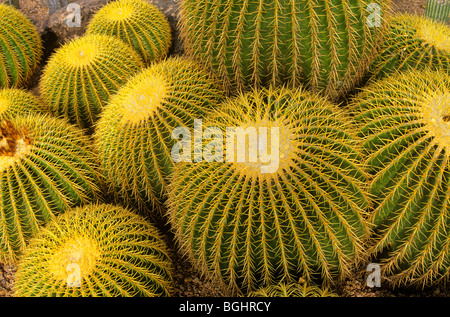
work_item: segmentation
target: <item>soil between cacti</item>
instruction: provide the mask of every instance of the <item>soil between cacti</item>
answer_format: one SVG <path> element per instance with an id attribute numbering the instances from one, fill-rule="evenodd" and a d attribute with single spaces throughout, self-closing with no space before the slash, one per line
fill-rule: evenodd
<path id="1" fill-rule="evenodd" d="M 199 273 L 182 255 L 178 253 L 170 233 L 166 233 L 167 245 L 173 250 L 172 256 L 174 264 L 174 288 L 173 296 L 178 297 L 219 297 L 228 295 L 217 287 L 215 282 L 203 277 Z M 368 288 L 365 281 L 367 273 L 355 268 L 353 278 L 348 279 L 338 284 L 333 291 L 343 297 L 450 297 L 450 287 L 436 287 L 419 291 L 413 291 L 406 289 L 391 290 L 383 287 L 383 283 L 380 288 Z M 41 30 L 45 30 L 45 26 L 49 19 L 48 12 L 48 8 L 43 7 L 40 0 L 20 0 L 22 10 Z M 14 282 L 15 267 L 0 262 L 0 297 L 7 297 L 12 296 L 12 289 Z M 423 14 L 425 6 L 425 0 L 392 0 L 394 11 Z M 163 9 L 162 11 L 166 14 L 172 23 L 174 19 L 172 7 L 176 0 L 147 0 Z M 52 35 L 46 34 L 45 37 L 46 52 L 48 56 L 57 45 L 55 43 L 58 39 L 52 37 Z M 36 94 L 38 93 L 37 84 L 42 66 L 35 75 L 33 83 L 29 89 Z M 176 47 L 171 50 L 172 54 L 176 54 L 180 53 L 179 49 Z M 0 3 L 8 1 L 6 0 L 0 0 Z"/>

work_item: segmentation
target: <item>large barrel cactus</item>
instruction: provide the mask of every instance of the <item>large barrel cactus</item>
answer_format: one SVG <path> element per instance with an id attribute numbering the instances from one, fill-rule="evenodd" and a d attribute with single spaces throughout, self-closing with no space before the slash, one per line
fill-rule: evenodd
<path id="1" fill-rule="evenodd" d="M 146 220 L 135 214 L 130 210 L 118 206 L 102 204 L 94 204 L 72 209 L 61 215 L 41 229 L 30 242 L 18 264 L 13 295 L 21 297 L 72 297 L 81 296 L 85 297 L 142 296 L 152 297 L 169 295 L 172 287 L 172 266 L 167 247 L 159 231 Z"/>
<path id="2" fill-rule="evenodd" d="M 353 88 L 365 72 L 381 39 L 385 29 L 382 15 L 387 8 L 384 0 L 327 1 L 320 0 L 276 1 L 261 1 L 235 0 L 226 1 L 212 0 L 182 0 L 180 27 L 186 52 L 204 63 L 217 75 L 232 92 L 237 88 L 241 89 L 286 83 L 294 85 L 301 83 L 305 84 L 316 92 L 321 92 L 332 98 L 340 97 Z"/>
<path id="3" fill-rule="evenodd" d="M 140 210 L 144 208 L 148 210 L 159 209 L 166 195 L 166 188 L 173 166 L 171 147 L 174 142 L 171 138 L 172 130 L 180 126 L 193 126 L 194 119 L 203 118 L 208 111 L 214 108 L 221 102 L 224 94 L 210 75 L 196 63 L 183 57 L 173 57 L 145 69 L 129 80 L 108 103 L 98 122 L 95 133 L 96 145 L 100 156 L 102 169 L 112 193 L 117 199 Z"/>
<path id="4" fill-rule="evenodd" d="M 449 250 L 450 210 L 450 76 L 444 72 L 424 70 L 406 72 L 377 81 L 370 85 L 352 101 L 352 107 L 358 124 L 368 171 L 371 175 L 370 188 L 375 210 L 370 220 L 374 227 L 371 252 L 378 263 L 382 264 L 382 276 L 395 285 L 408 285 L 427 286 L 442 281 L 448 281 L 450 266 Z"/>
<path id="5" fill-rule="evenodd" d="M 140 55 L 146 64 L 163 59 L 168 53 L 172 41 L 171 29 L 168 21 L 162 12 L 160 12 L 156 6 L 144 0 L 118 0 L 107 4 L 103 7 L 93 16 L 88 25 L 86 30 L 87 34 L 105 34 L 117 37 L 134 48 Z"/>
<path id="6" fill-rule="evenodd" d="M 380 49 L 378 54 L 370 67 L 369 76 L 375 80 L 394 73 L 411 69 L 420 69 L 427 68 L 442 69 L 450 73 L 450 26 L 437 22 L 425 17 L 421 16 L 405 14 L 397 14 L 389 18 L 388 23 L 389 27 L 385 37 L 385 40 Z"/>
<path id="7" fill-rule="evenodd" d="M 0 88 L 16 88 L 25 85 L 30 79 L 42 58 L 43 52 L 42 40 L 36 28 L 30 20 L 22 13 L 17 9 L 11 6 L 4 4 L 0 4 Z"/>
<path id="8" fill-rule="evenodd" d="M 0 260 L 15 261 L 26 245 L 28 239 L 37 232 L 43 224 L 53 219 L 58 214 L 71 207 L 101 199 L 100 191 L 102 182 L 97 171 L 98 167 L 97 161 L 87 137 L 78 129 L 62 120 L 39 115 L 30 115 L 25 117 L 17 116 L 8 120 L 2 120 L 0 127 Z"/>
<path id="9" fill-rule="evenodd" d="M 104 107 L 109 100 L 128 79 L 142 69 L 144 65 L 142 59 L 131 47 L 120 40 L 111 36 L 94 34 L 74 39 L 68 42 L 58 49 L 50 58 L 44 69 L 40 83 L 42 95 L 52 114 L 63 117 L 80 127 L 91 131 Z"/>
<path id="10" fill-rule="evenodd" d="M 190 163 L 188 157 L 176 165 L 169 191 L 168 207 L 170 221 L 180 247 L 196 266 L 215 277 L 233 292 L 246 293 L 281 281 L 294 282 L 302 278 L 308 281 L 320 281 L 326 284 L 347 275 L 352 264 L 362 256 L 362 241 L 367 233 L 364 217 L 367 201 L 363 186 L 365 176 L 358 164 L 360 158 L 347 117 L 337 106 L 302 89 L 292 90 L 279 88 L 275 90 L 255 90 L 228 100 L 205 120 L 201 161 Z M 188 152 L 187 135 L 180 142 Z M 194 150 L 193 159 L 201 153 Z M 193 139 L 198 139 L 198 128 Z"/>

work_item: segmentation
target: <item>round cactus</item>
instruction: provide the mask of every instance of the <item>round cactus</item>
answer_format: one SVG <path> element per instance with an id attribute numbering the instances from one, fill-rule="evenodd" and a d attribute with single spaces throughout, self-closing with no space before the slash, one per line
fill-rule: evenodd
<path id="1" fill-rule="evenodd" d="M 116 36 L 133 47 L 141 56 L 146 64 L 160 60 L 167 56 L 172 40 L 171 29 L 168 21 L 164 15 L 154 5 L 142 0 L 119 0 L 107 4 L 98 11 L 92 18 L 87 27 L 87 34 L 102 34 Z"/>
<path id="2" fill-rule="evenodd" d="M 367 233 L 364 217 L 367 199 L 361 187 L 366 178 L 358 164 L 359 156 L 346 115 L 337 106 L 302 89 L 292 90 L 280 89 L 255 90 L 225 101 L 221 108 L 209 115 L 204 124 L 203 161 L 194 163 L 182 162 L 176 164 L 169 190 L 168 207 L 169 219 L 180 247 L 195 264 L 208 274 L 216 277 L 233 292 L 249 292 L 281 281 L 294 282 L 303 277 L 307 281 L 320 280 L 324 283 L 332 283 L 332 279 L 346 276 L 350 265 L 361 256 L 362 240 Z"/>
<path id="3" fill-rule="evenodd" d="M 441 280 L 448 280 L 450 268 L 449 248 L 450 244 L 448 236 L 450 217 L 450 74 L 429 70 L 413 70 L 384 78 L 371 84 L 352 101 L 352 106 L 362 142 L 367 169 L 371 176 L 370 189 L 375 210 L 370 219 L 375 233 L 372 239 L 373 244 L 371 253 L 382 266 L 382 274 L 395 285 L 430 285 Z"/>
<path id="4" fill-rule="evenodd" d="M 426 17 L 406 14 L 399 14 L 391 17 L 388 21 L 389 28 L 385 37 L 385 41 L 381 47 L 369 70 L 369 76 L 375 80 L 394 73 L 411 69 L 421 69 L 426 68 L 443 69 L 450 73 L 450 26 L 437 22 Z"/>
<path id="5" fill-rule="evenodd" d="M 29 80 L 33 74 L 41 60 L 43 53 L 42 41 L 36 28 L 33 24 L 27 17 L 14 7 L 4 4 L 0 4 L 0 88 L 16 88 L 25 85 Z"/>
<path id="6" fill-rule="evenodd" d="M 225 2 L 216 0 L 199 1 L 195 0 L 182 0 L 180 26 L 182 39 L 187 53 L 201 61 L 222 80 L 229 90 L 255 88 L 269 85 L 290 84 L 294 86 L 301 83 L 332 98 L 340 97 L 353 88 L 365 73 L 384 32 L 384 24 L 379 14 L 386 9 L 385 0 L 332 1 L 314 0 L 286 1 L 261 1 L 254 3 L 244 0 L 234 0 Z"/>
<path id="7" fill-rule="evenodd" d="M 85 297 L 142 296 L 153 297 L 170 295 L 172 280 L 171 276 L 172 266 L 165 243 L 157 229 L 143 218 L 124 208 L 105 204 L 94 204 L 71 209 L 43 227 L 36 236 L 32 238 L 18 264 L 13 295 L 21 297 Z"/>
<path id="8" fill-rule="evenodd" d="M 312 285 L 310 286 L 305 283 L 303 285 L 298 283 L 286 283 L 282 282 L 275 285 L 271 285 L 257 290 L 249 293 L 247 297 L 337 297 L 337 295 L 326 288 L 322 289 L 317 286 Z"/>
<path id="9" fill-rule="evenodd" d="M 8 120 L 3 120 L 0 127 L 0 260 L 4 260 L 14 262 L 25 247 L 28 239 L 45 223 L 67 209 L 81 204 L 100 199 L 101 180 L 97 172 L 98 164 L 86 136 L 75 127 L 60 119 L 40 115 L 17 116 Z"/>
<path id="10" fill-rule="evenodd" d="M 46 111 L 45 106 L 42 101 L 30 92 L 22 89 L 12 88 L 6 88 L 4 89 L 0 89 L 0 118 L 7 119 L 12 118 L 18 115 L 39 114 L 44 114 Z"/>
<path id="11" fill-rule="evenodd" d="M 120 40 L 106 35 L 89 35 L 72 40 L 57 50 L 50 58 L 44 69 L 41 81 L 41 89 L 42 95 L 51 112 L 55 115 L 63 117 L 82 128 L 91 130 L 98 118 L 103 108 L 110 98 L 129 78 L 142 69 L 144 65 L 142 60 L 134 50 Z"/>
<path id="12" fill-rule="evenodd" d="M 223 92 L 218 89 L 214 80 L 196 63 L 183 57 L 172 57 L 162 62 L 154 64 L 129 80 L 111 100 L 104 110 L 96 128 L 95 138 L 105 177 L 111 186 L 111 192 L 123 201 L 137 208 L 150 207 L 145 209 L 159 208 L 166 194 L 166 186 L 173 167 L 173 162 L 171 156 L 171 146 L 175 141 L 171 139 L 172 130 L 180 126 L 192 127 L 195 118 L 202 118 L 206 112 L 214 107 L 222 100 Z"/>

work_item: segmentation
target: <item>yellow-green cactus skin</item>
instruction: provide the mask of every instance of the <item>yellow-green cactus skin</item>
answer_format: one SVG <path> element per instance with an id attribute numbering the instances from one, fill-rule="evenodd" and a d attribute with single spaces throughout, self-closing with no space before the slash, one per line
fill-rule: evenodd
<path id="1" fill-rule="evenodd" d="M 20 88 L 28 83 L 31 77 L 34 73 L 42 58 L 43 52 L 43 47 L 41 38 L 36 28 L 33 24 L 22 12 L 11 6 L 4 4 L 0 4 L 0 88 Z"/>
<path id="2" fill-rule="evenodd" d="M 319 280 L 326 284 L 345 277 L 354 261 L 358 261 L 364 252 L 363 241 L 367 234 L 364 216 L 368 205 L 367 198 L 362 186 L 366 178 L 358 163 L 361 159 L 347 115 L 328 100 L 301 89 L 272 88 L 252 91 L 227 100 L 204 120 L 205 134 L 208 128 L 218 130 L 223 134 L 222 140 L 206 136 L 203 140 L 203 161 L 194 163 L 182 162 L 176 164 L 169 189 L 168 212 L 176 240 L 188 258 L 206 274 L 215 277 L 232 292 L 244 294 L 281 281 L 294 282 L 302 278 L 307 282 Z M 256 153 L 256 159 L 250 159 L 250 138 L 245 142 L 245 160 L 239 158 L 238 151 L 226 146 L 232 139 L 225 135 L 228 128 L 240 128 L 244 129 L 267 130 L 270 146 L 258 139 L 258 149 L 267 149 Z M 264 151 L 275 153 L 269 161 Z M 211 142 L 215 142 L 216 148 L 212 149 Z M 217 145 L 224 143 L 222 150 Z M 215 157 L 222 152 L 224 157 Z"/>
<path id="3" fill-rule="evenodd" d="M 168 180 L 174 165 L 171 156 L 171 147 L 175 141 L 171 137 L 172 130 L 180 126 L 192 127 L 195 119 L 203 118 L 208 111 L 216 107 L 224 99 L 224 92 L 220 90 L 215 80 L 201 67 L 195 62 L 183 57 L 173 57 L 161 62 L 153 64 L 129 80 L 111 100 L 106 107 L 97 125 L 95 134 L 96 144 L 100 157 L 103 173 L 110 187 L 111 193 L 123 202 L 130 204 L 139 210 L 159 208 L 165 199 Z"/>
<path id="4" fill-rule="evenodd" d="M 144 0 L 118 0 L 107 4 L 96 13 L 88 24 L 86 34 L 103 34 L 115 36 L 132 46 L 140 55 L 148 66 L 152 62 L 159 61 L 166 57 L 172 44 L 172 37 L 170 25 L 164 14 L 158 10 L 156 6 Z"/>
<path id="5" fill-rule="evenodd" d="M 450 26 L 430 19 L 422 16 L 406 14 L 396 14 L 388 18 L 388 29 L 385 36 L 385 40 L 371 66 L 369 72 L 369 77 L 375 80 L 402 71 L 414 69 L 434 68 L 435 70 L 441 69 L 450 73 Z"/>
<path id="6" fill-rule="evenodd" d="M 394 285 L 425 287 L 448 281 L 450 265 L 449 251 L 450 209 L 450 75 L 444 71 L 421 70 L 412 70 L 384 78 L 371 84 L 352 100 L 351 108 L 354 113 L 362 145 L 366 168 L 370 176 L 370 191 L 374 211 L 370 218 L 374 233 L 372 237 L 370 250 L 375 262 L 380 263 L 383 277 Z"/>
<path id="7" fill-rule="evenodd" d="M 69 208 L 101 199 L 102 179 L 98 172 L 99 164 L 87 137 L 77 128 L 60 119 L 35 114 L 24 117 L 16 116 L 7 120 L 2 120 L 0 127 L 0 261 L 15 262 L 25 247 L 29 238 L 35 234 L 41 226 Z"/>
<path id="8" fill-rule="evenodd" d="M 388 8 L 387 1 L 359 0 L 352 1 L 334 0 L 260 1 L 238 0 L 227 1 L 211 0 L 181 0 L 180 30 L 186 53 L 204 63 L 224 84 L 232 95 L 237 89 L 244 90 L 272 85 L 288 84 L 295 86 L 302 84 L 315 91 L 334 99 L 344 96 L 357 84 L 365 73 L 385 31 L 385 24 L 382 15 Z"/>
<path id="9" fill-rule="evenodd" d="M 38 114 L 44 114 L 48 112 L 42 100 L 37 97 L 27 90 L 15 88 L 6 88 L 4 89 L 0 89 L 0 118 L 5 119 L 9 119 L 19 115 Z"/>
<path id="10" fill-rule="evenodd" d="M 159 231 L 145 219 L 122 207 L 104 204 L 94 204 L 72 209 L 61 215 L 41 229 L 32 240 L 18 263 L 14 293 L 15 297 L 128 297 L 135 296 L 146 297 L 169 296 L 172 288 L 172 266 L 167 247 Z"/>
<path id="11" fill-rule="evenodd" d="M 131 47 L 115 37 L 104 35 L 89 35 L 71 40 L 58 49 L 50 58 L 43 71 L 41 79 L 41 93 L 52 114 L 64 118 L 80 127 L 91 131 L 105 105 L 109 100 L 127 80 L 141 70 L 144 66 L 142 59 Z"/>

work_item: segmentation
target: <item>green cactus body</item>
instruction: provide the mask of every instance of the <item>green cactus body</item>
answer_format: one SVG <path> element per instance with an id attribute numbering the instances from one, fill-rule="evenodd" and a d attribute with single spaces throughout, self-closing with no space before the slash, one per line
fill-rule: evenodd
<path id="1" fill-rule="evenodd" d="M 180 126 L 192 127 L 194 119 L 204 117 L 206 112 L 215 107 L 223 98 L 224 93 L 218 89 L 218 85 L 197 63 L 182 57 L 173 57 L 159 63 L 154 64 L 129 80 L 112 99 L 105 109 L 97 126 L 95 136 L 98 151 L 101 159 L 103 172 L 110 186 L 111 192 L 122 201 L 132 205 L 138 209 L 158 209 L 165 198 L 168 179 L 174 164 L 171 157 L 171 146 L 175 141 L 171 139 L 172 130 Z"/>
<path id="2" fill-rule="evenodd" d="M 107 4 L 95 14 L 89 23 L 86 30 L 87 34 L 103 34 L 115 36 L 132 46 L 141 56 L 146 64 L 163 59 L 168 53 L 172 40 L 171 29 L 168 21 L 164 15 L 159 11 L 157 7 L 150 3 L 142 0 L 119 0 Z"/>
<path id="3" fill-rule="evenodd" d="M 257 290 L 249 293 L 247 297 L 337 297 L 337 295 L 326 288 L 321 288 L 317 286 L 313 285 L 294 283 L 286 283 L 282 282 L 275 285 L 271 285 Z"/>
<path id="4" fill-rule="evenodd" d="M 370 192 L 373 197 L 374 211 L 370 220 L 374 227 L 375 234 L 372 238 L 372 255 L 378 257 L 376 261 L 382 265 L 382 275 L 396 285 L 430 285 L 441 280 L 448 280 L 450 265 L 449 253 L 450 193 L 450 76 L 443 72 L 423 71 L 410 71 L 385 78 L 371 84 L 352 101 L 352 108 L 355 114 L 355 120 L 359 125 L 359 134 L 362 139 L 367 168 L 371 175 Z"/>
<path id="5" fill-rule="evenodd" d="M 8 88 L 4 89 L 0 89 L 0 118 L 6 119 L 13 118 L 18 115 L 39 114 L 43 114 L 47 112 L 45 106 L 42 101 L 30 92 L 22 89 L 12 88 Z"/>
<path id="6" fill-rule="evenodd" d="M 257 1 L 239 0 L 227 1 L 209 0 L 205 1 L 191 0 L 182 0 L 181 5 L 181 18 L 180 26 L 186 52 L 206 64 L 224 83 L 229 90 L 253 88 L 270 85 L 289 84 L 294 86 L 301 83 L 332 98 L 340 97 L 353 88 L 365 72 L 384 31 L 384 22 L 376 15 L 386 9 L 383 1 L 328 1 L 319 0 L 281 1 Z"/>
<path id="7" fill-rule="evenodd" d="M 172 286 L 172 266 L 166 245 L 158 230 L 145 219 L 122 207 L 103 204 L 94 204 L 72 209 L 61 215 L 41 229 L 37 235 L 30 242 L 18 264 L 13 295 L 21 297 L 92 297 L 169 296 Z"/>
<path id="8" fill-rule="evenodd" d="M 29 80 L 36 69 L 42 57 L 43 51 L 42 41 L 36 28 L 30 20 L 18 10 L 11 6 L 4 4 L 0 4 L 0 88 L 16 88 L 25 85 Z"/>
<path id="9" fill-rule="evenodd" d="M 442 69 L 450 73 L 450 26 L 437 22 L 422 16 L 404 14 L 401 14 L 390 17 L 389 22 L 389 27 L 385 37 L 385 41 L 381 47 L 378 54 L 370 67 L 369 76 L 375 80 L 397 72 L 412 69 L 422 69 L 426 68 Z"/>
<path id="10" fill-rule="evenodd" d="M 333 283 L 334 278 L 345 277 L 353 261 L 358 261 L 362 250 L 362 240 L 367 233 L 363 216 L 367 205 L 365 193 L 361 190 L 365 177 L 358 165 L 359 156 L 346 116 L 337 106 L 302 89 L 293 90 L 281 89 L 273 90 L 255 90 L 228 100 L 205 120 L 205 135 L 209 129 L 215 129 L 224 134 L 229 128 L 256 129 L 267 128 L 271 146 L 266 145 L 266 152 L 277 153 L 272 160 L 267 160 L 267 153 L 250 151 L 250 139 L 235 151 L 230 147 L 224 150 L 224 158 L 214 157 L 221 152 L 220 147 L 211 148 L 211 142 L 218 144 L 235 142 L 227 136 L 217 140 L 204 136 L 203 162 L 192 163 L 182 162 L 176 164 L 169 190 L 168 209 L 170 221 L 180 247 L 194 263 L 206 273 L 215 276 L 234 292 L 246 293 L 282 281 L 289 283 L 303 278 L 307 281 L 320 280 L 324 283 Z M 245 147 L 245 159 L 237 152 Z M 277 168 L 265 169 L 278 160 Z M 259 148 L 264 150 L 264 144 L 258 139 Z M 275 133 L 278 129 L 278 143 Z"/>
<path id="11" fill-rule="evenodd" d="M 103 108 L 114 93 L 132 76 L 142 69 L 144 65 L 138 54 L 130 47 L 117 38 L 105 35 L 89 35 L 72 40 L 61 47 L 53 54 L 45 67 L 41 80 L 41 89 L 42 95 L 51 112 L 55 115 L 63 117 L 82 128 L 92 130 Z"/>
<path id="12" fill-rule="evenodd" d="M 29 238 L 46 222 L 52 219 L 58 214 L 73 206 L 99 199 L 100 193 L 101 179 L 96 171 L 98 164 L 89 145 L 88 140 L 79 130 L 62 120 L 39 115 L 25 117 L 17 116 L 8 120 L 3 120 L 0 129 L 1 134 L 0 147 L 0 260 L 4 260 L 14 262 L 23 250 Z"/>

